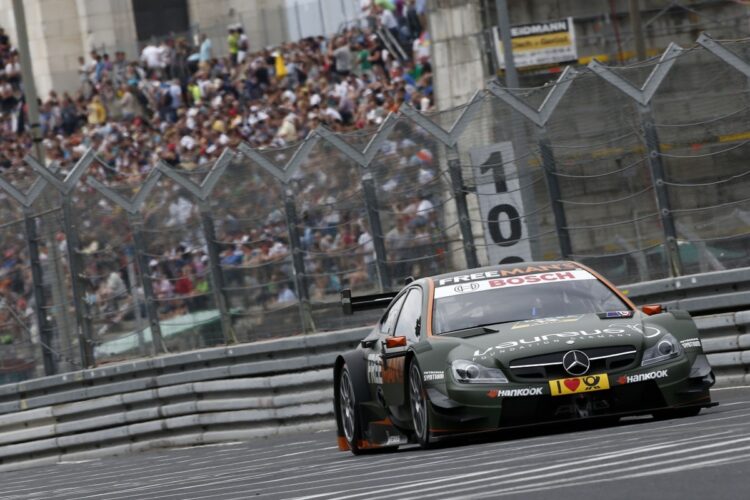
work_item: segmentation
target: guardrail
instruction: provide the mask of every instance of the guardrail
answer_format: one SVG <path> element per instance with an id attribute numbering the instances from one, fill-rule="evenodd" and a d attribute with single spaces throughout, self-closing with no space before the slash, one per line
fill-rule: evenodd
<path id="1" fill-rule="evenodd" d="M 333 428 L 332 364 L 337 353 L 351 348 L 367 333 L 368 327 L 215 348 L 136 361 L 0 386 L 0 471 L 28 466 L 122 454 L 158 447 L 182 446 L 247 439 L 285 433 Z M 720 385 L 750 384 L 750 310 L 696 317 L 704 346 Z M 636 285 L 627 288 L 630 296 L 640 303 L 662 302 L 672 306 L 687 306 L 694 312 L 721 309 L 732 301 L 727 275 L 710 274 Z M 730 272 L 741 279 L 749 270 Z"/>
<path id="2" fill-rule="evenodd" d="M 638 303 L 645 304 L 653 303 L 662 304 L 667 308 L 688 310 L 693 315 L 732 311 L 750 307 L 750 267 L 730 270 L 710 272 L 679 277 L 656 280 L 620 287 L 632 299 Z"/>
<path id="3" fill-rule="evenodd" d="M 0 386 L 0 471 L 28 466 L 122 454 L 157 447 L 181 446 L 249 439 L 277 434 L 332 428 L 332 365 L 336 354 L 354 346 L 370 330 L 362 328 L 217 348 L 155 358 Z"/>

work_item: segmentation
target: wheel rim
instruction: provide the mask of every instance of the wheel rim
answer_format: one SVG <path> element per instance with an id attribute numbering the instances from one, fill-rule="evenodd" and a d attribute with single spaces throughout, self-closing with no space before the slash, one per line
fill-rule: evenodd
<path id="1" fill-rule="evenodd" d="M 421 374 L 417 365 L 413 363 L 410 369 L 410 390 L 411 410 L 413 422 L 416 434 L 421 438 L 425 437 L 426 431 L 426 408 L 422 386 Z"/>
<path id="2" fill-rule="evenodd" d="M 344 371 L 341 376 L 339 391 L 339 405 L 342 425 L 346 439 L 350 442 L 353 442 L 354 438 L 354 403 L 352 395 L 351 383 L 349 377 L 348 372 Z"/>

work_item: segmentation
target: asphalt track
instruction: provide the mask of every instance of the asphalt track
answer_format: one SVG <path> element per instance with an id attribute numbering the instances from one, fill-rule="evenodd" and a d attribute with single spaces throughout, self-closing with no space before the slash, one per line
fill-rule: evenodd
<path id="1" fill-rule="evenodd" d="M 648 418 L 628 419 L 613 427 L 550 429 L 494 436 L 468 443 L 460 441 L 427 451 L 407 446 L 397 452 L 357 457 L 336 450 L 333 432 L 326 431 L 313 434 L 237 443 L 149 452 L 130 456 L 54 465 L 0 474 L 0 499 L 120 499 L 143 498 L 178 499 L 281 498 L 314 499 L 498 498 L 505 497 L 531 499 L 695 499 L 699 498 L 744 499 L 750 496 L 750 387 L 712 391 L 714 400 L 722 403 L 695 417 L 658 422 Z"/>

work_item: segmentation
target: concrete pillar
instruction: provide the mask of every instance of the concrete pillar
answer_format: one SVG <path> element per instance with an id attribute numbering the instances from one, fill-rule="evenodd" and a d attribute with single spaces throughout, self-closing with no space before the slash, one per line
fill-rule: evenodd
<path id="1" fill-rule="evenodd" d="M 467 104 L 477 89 L 483 88 L 490 74 L 483 61 L 482 40 L 483 21 L 481 15 L 481 2 L 474 0 L 432 0 L 428 5 L 428 22 L 431 40 L 433 76 L 436 108 L 440 111 Z M 472 147 L 493 142 L 491 130 L 479 130 L 476 126 L 470 125 L 459 142 L 457 150 L 460 164 L 470 164 L 468 153 Z M 483 230 L 476 196 L 470 194 L 466 199 L 469 216 L 472 220 L 473 243 L 483 243 Z M 454 224 L 458 217 L 454 202 L 445 205 L 445 219 L 448 226 Z M 452 253 L 454 267 L 459 268 L 467 267 L 464 251 L 460 249 Z M 492 123 L 488 117 L 491 112 L 491 107 L 485 103 L 476 121 L 486 124 Z M 441 147 L 440 168 L 444 171 L 448 171 L 447 153 Z M 481 264 L 486 264 L 486 252 L 483 248 L 475 252 Z M 472 182 L 470 173 L 464 172 L 464 183 Z M 456 225 L 453 236 L 458 238 L 459 229 Z"/>
<path id="2" fill-rule="evenodd" d="M 483 62 L 481 3 L 474 0 L 432 0 L 428 5 L 428 21 L 432 46 L 432 59 L 436 104 L 439 111 L 467 103 L 477 89 L 482 87 L 489 76 Z"/>

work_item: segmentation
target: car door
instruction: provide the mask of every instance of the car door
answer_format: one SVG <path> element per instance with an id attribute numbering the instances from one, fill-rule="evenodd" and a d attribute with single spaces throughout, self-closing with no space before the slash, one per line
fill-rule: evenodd
<path id="1" fill-rule="evenodd" d="M 383 353 L 386 347 L 386 339 L 392 335 L 394 331 L 397 318 L 406 297 L 406 293 L 403 293 L 394 300 L 392 304 L 386 311 L 381 318 L 373 332 L 362 341 L 362 345 L 367 349 L 365 350 L 367 361 L 367 377 L 371 392 L 374 400 L 382 400 L 383 368 Z"/>
<path id="2" fill-rule="evenodd" d="M 405 398 L 405 358 L 409 345 L 419 341 L 419 333 L 421 325 L 422 309 L 422 290 L 417 286 L 408 290 L 392 333 L 385 340 L 383 352 L 383 393 L 387 406 L 396 407 L 403 405 Z"/>

